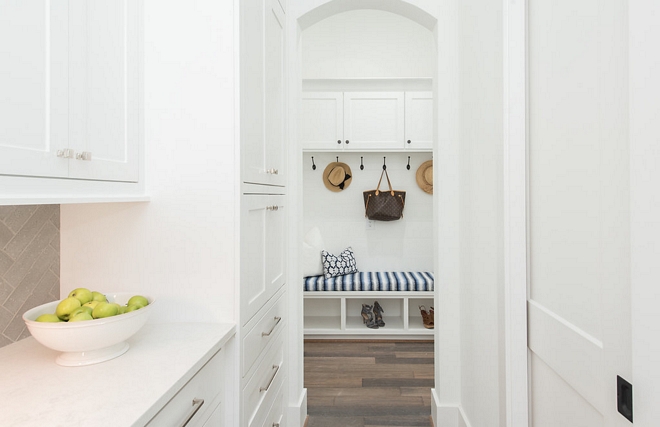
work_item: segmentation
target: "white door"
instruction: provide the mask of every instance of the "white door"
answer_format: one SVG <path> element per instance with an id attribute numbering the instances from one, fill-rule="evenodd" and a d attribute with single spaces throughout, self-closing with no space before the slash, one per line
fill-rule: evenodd
<path id="1" fill-rule="evenodd" d="M 65 177 L 68 173 L 68 159 L 57 156 L 57 151 L 68 148 L 68 58 L 67 53 L 68 1 L 6 1 L 0 2 L 0 110 L 0 174 L 36 176 Z"/>
<path id="2" fill-rule="evenodd" d="M 343 138 L 344 131 L 343 102 L 343 92 L 304 92 L 302 95 L 300 129 L 301 140 L 303 149 L 308 150 L 341 150 L 345 145 Z"/>
<path id="3" fill-rule="evenodd" d="M 405 92 L 405 148 L 411 150 L 433 150 L 433 125 L 434 121 L 433 108 L 433 92 Z"/>
<path id="4" fill-rule="evenodd" d="M 268 300 L 284 284 L 285 258 L 285 220 L 284 195 L 244 195 L 242 199 L 241 218 L 241 283 L 240 287 L 241 297 L 241 317 L 243 324 L 247 323 Z"/>
<path id="5" fill-rule="evenodd" d="M 81 0 L 70 0 L 70 123 L 70 147 L 79 155 L 86 151 L 88 157 L 71 160 L 70 178 L 92 179 L 136 182 L 138 178 L 139 102 L 140 74 L 140 25 L 141 1 L 119 0 L 92 2 Z"/>
<path id="6" fill-rule="evenodd" d="M 557 1 L 530 0 L 528 13 L 529 119 L 529 271 L 528 322 L 530 358 L 530 406 L 532 427 L 605 427 L 630 425 L 629 421 L 617 412 L 617 374 L 631 382 L 631 350 L 629 189 L 627 90 L 627 2 L 620 0 Z"/>
<path id="7" fill-rule="evenodd" d="M 286 142 L 284 136 L 284 76 L 284 13 L 278 0 L 249 0 L 241 2 L 240 13 L 241 51 L 250 53 L 240 55 L 241 94 L 240 113 L 241 120 L 242 182 L 259 183 L 273 185 L 284 185 L 285 181 L 283 146 Z"/>
<path id="8" fill-rule="evenodd" d="M 404 148 L 404 92 L 344 92 L 344 137 L 346 149 L 367 150 L 400 149 Z"/>

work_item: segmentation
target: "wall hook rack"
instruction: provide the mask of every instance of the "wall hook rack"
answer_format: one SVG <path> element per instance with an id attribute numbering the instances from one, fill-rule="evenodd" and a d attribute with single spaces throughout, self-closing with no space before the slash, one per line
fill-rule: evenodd
<path id="1" fill-rule="evenodd" d="M 312 166 L 312 170 L 316 170 L 316 166 L 314 162 L 314 158 L 315 157 L 311 156 Z"/>
<path id="2" fill-rule="evenodd" d="M 360 169 L 360 170 L 364 170 L 363 160 L 363 156 L 361 156 Z"/>
<path id="3" fill-rule="evenodd" d="M 383 168 L 383 170 L 386 170 L 386 157 L 384 157 Z"/>
<path id="4" fill-rule="evenodd" d="M 410 156 L 408 156 L 408 160 L 407 167 L 406 165 L 407 170 L 410 170 L 411 166 L 410 165 Z"/>

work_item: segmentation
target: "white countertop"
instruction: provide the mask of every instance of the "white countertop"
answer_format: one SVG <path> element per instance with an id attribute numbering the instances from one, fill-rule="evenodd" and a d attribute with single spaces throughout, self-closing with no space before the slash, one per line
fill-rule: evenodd
<path id="1" fill-rule="evenodd" d="M 31 337 L 0 349 L 0 426 L 24 427 L 63 426 L 144 426 L 203 365 L 236 333 L 234 324 L 173 323 L 169 324 L 147 324 L 135 335 L 128 340 L 130 349 L 120 357 L 99 364 L 77 367 L 63 367 L 56 364 L 55 359 L 59 353 L 43 346 Z"/>

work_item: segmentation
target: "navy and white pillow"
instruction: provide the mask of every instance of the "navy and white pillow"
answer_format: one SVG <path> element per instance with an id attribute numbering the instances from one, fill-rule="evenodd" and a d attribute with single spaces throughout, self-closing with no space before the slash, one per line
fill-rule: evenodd
<path id="1" fill-rule="evenodd" d="M 348 247 L 337 256 L 331 254 L 324 250 L 321 251 L 324 277 L 329 278 L 349 274 L 358 272 L 355 257 L 352 248 Z"/>

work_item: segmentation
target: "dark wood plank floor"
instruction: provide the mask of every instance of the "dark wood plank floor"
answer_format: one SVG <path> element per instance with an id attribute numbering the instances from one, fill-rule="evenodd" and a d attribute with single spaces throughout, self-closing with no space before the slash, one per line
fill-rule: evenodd
<path id="1" fill-rule="evenodd" d="M 304 351 L 305 378 L 304 385 L 308 390 L 308 427 L 361 427 L 430 426 L 431 389 L 434 385 L 433 341 L 350 341 L 306 340 Z"/>

